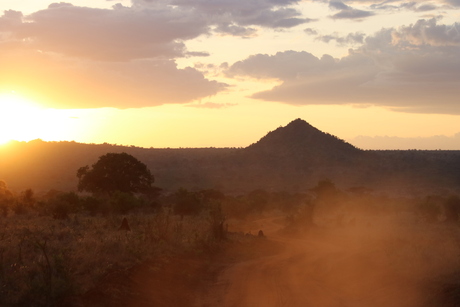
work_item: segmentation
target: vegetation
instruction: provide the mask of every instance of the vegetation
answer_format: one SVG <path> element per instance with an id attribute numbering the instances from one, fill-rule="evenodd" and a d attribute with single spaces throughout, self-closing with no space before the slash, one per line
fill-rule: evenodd
<path id="1" fill-rule="evenodd" d="M 331 135 L 322 132 L 303 121 L 297 120 L 286 126 L 269 133 L 258 142 L 246 148 L 143 148 L 104 144 L 81 144 L 73 142 L 45 142 L 38 140 L 30 142 L 14 142 L 0 147 L 0 166 L 2 177 L 16 191 L 32 188 L 36 193 L 44 192 L 52 188 L 64 191 L 73 191 L 79 182 L 74 171 L 85 165 L 92 165 L 99 157 L 108 153 L 126 153 L 143 162 L 155 176 L 155 185 L 169 191 L 175 191 L 182 187 L 189 190 L 208 189 L 217 188 L 228 194 L 237 195 L 260 189 L 298 193 L 304 192 L 306 187 L 311 187 L 326 176 L 343 188 L 365 187 L 391 194 L 400 193 L 424 196 L 438 194 L 447 189 L 460 194 L 458 183 L 460 179 L 460 151 L 366 151 L 360 150 Z"/>
<path id="2" fill-rule="evenodd" d="M 245 240 L 255 238 L 245 227 L 272 215 L 285 222 L 284 235 L 306 235 L 344 229 L 351 233 L 354 226 L 380 229 L 379 223 L 393 223 L 397 232 L 385 237 L 385 245 L 398 246 L 387 253 L 393 264 L 403 258 L 398 251 L 411 248 L 414 252 L 426 249 L 428 244 L 460 240 L 460 204 L 458 180 L 459 152 L 363 152 L 298 120 L 286 127 L 275 130 L 257 143 L 245 149 L 144 149 L 107 145 L 86 145 L 69 142 L 57 143 L 30 142 L 13 144 L 8 155 L 0 163 L 7 180 L 13 172 L 22 189 L 13 189 L 0 179 L 0 306 L 66 306 L 69 298 L 80 297 L 111 273 L 122 271 L 147 261 L 177 258 L 185 259 L 194 255 L 209 262 L 236 235 Z M 415 252 L 421 268 L 426 259 L 439 259 L 431 252 L 426 254 Z M 312 149 L 298 139 L 309 138 L 322 145 Z M 420 228 L 433 234 L 431 238 L 421 238 Z M 161 186 L 164 190 L 153 187 L 153 172 Z M 34 189 L 36 181 L 41 183 L 40 189 Z M 61 150 L 59 159 L 52 157 Z M 460 265 L 453 268 L 460 271 Z"/>
<path id="3" fill-rule="evenodd" d="M 151 190 L 154 179 L 147 166 L 132 156 L 126 153 L 108 153 L 105 155 L 101 156 L 97 162 L 93 165 L 91 169 L 87 166 L 79 168 L 77 172 L 78 181 L 78 191 L 87 191 L 96 194 L 104 194 L 108 195 L 117 192 L 132 194 L 133 193 L 147 193 Z"/>

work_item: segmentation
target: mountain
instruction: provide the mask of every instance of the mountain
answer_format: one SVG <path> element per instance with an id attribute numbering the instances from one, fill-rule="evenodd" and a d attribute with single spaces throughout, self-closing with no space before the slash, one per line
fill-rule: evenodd
<path id="1" fill-rule="evenodd" d="M 361 175 L 358 171 L 369 159 L 370 154 L 357 148 L 334 136 L 319 130 L 302 119 L 297 119 L 284 126 L 268 133 L 257 142 L 238 152 L 238 160 L 234 164 L 241 164 L 245 174 L 242 180 L 245 186 L 257 186 L 272 190 L 301 190 L 305 187 L 313 185 L 320 180 L 327 178 L 336 181 L 346 181 L 352 185 L 359 184 Z"/>
<path id="2" fill-rule="evenodd" d="M 280 127 L 275 130 L 268 133 L 257 142 L 246 148 L 245 151 L 254 154 L 269 156 L 275 156 L 279 158 L 293 159 L 299 162 L 309 163 L 313 161 L 317 163 L 321 161 L 329 163 L 336 161 L 349 161 L 363 156 L 363 151 L 344 141 L 330 134 L 322 132 L 305 121 L 301 119 L 296 119 L 284 127 Z"/>

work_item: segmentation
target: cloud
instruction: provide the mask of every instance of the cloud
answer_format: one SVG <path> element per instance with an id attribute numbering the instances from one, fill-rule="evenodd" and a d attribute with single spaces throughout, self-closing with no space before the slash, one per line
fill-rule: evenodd
<path id="1" fill-rule="evenodd" d="M 254 35 L 256 26 L 277 29 L 282 29 L 291 28 L 311 21 L 311 19 L 303 18 L 301 12 L 291 7 L 302 1 L 298 0 L 253 0 L 249 1 L 245 0 L 172 0 L 155 1 L 141 0 L 133 0 L 133 5 L 139 7 L 156 7 L 161 3 L 173 6 L 177 8 L 189 10 L 194 12 L 196 16 L 203 16 L 207 19 L 208 25 L 212 25 L 217 33 L 246 37 Z"/>
<path id="2" fill-rule="evenodd" d="M 350 33 L 345 36 L 341 36 L 337 34 L 325 35 L 321 35 L 316 37 L 316 40 L 322 41 L 326 43 L 328 43 L 333 40 L 339 45 L 343 46 L 344 45 L 350 45 L 361 44 L 364 42 L 365 34 L 363 33 L 357 32 L 355 33 Z"/>
<path id="3" fill-rule="evenodd" d="M 437 25 L 436 19 L 432 19 L 428 20 L 419 20 L 414 25 L 401 27 L 398 31 L 393 31 L 393 43 L 403 46 L 408 46 L 412 45 L 417 46 L 437 46 L 441 47 L 454 46 L 460 46 L 460 24 L 456 23 L 452 25 Z"/>
<path id="4" fill-rule="evenodd" d="M 347 5 L 340 1 L 329 1 L 329 6 L 331 9 L 340 10 L 340 12 L 330 16 L 333 19 L 362 19 L 371 16 L 375 15 L 374 14 L 373 12 L 355 9 L 350 6 Z"/>
<path id="5" fill-rule="evenodd" d="M 254 55 L 245 60 L 234 63 L 225 73 L 228 77 L 243 76 L 244 75 L 259 79 L 265 79 L 276 78 L 282 80 L 292 80 L 299 76 L 299 74 L 316 73 L 325 69 L 335 61 L 330 56 L 326 56 L 322 59 L 319 59 L 310 53 L 304 51 L 300 52 L 292 51 L 286 51 L 284 52 L 279 52 L 273 56 L 262 54 Z"/>
<path id="6" fill-rule="evenodd" d="M 257 54 L 231 65 L 226 72 L 229 77 L 249 77 L 263 79 L 276 78 L 282 83 L 269 90 L 253 94 L 253 98 L 262 100 L 275 101 L 296 105 L 340 104 L 373 105 L 383 106 L 397 111 L 427 113 L 460 114 L 460 106 L 458 99 L 460 92 L 460 34 L 457 30 L 460 25 L 441 25 L 434 19 L 429 20 L 420 20 L 415 24 L 398 28 L 383 29 L 375 34 L 366 37 L 361 47 L 349 50 L 349 54 L 341 58 L 335 59 L 328 55 L 319 58 L 307 52 L 285 51 L 273 55 Z"/>
<path id="7" fill-rule="evenodd" d="M 135 108 L 154 106 L 170 103 L 186 103 L 212 95 L 226 89 L 226 84 L 206 79 L 203 74 L 196 69 L 190 67 L 179 69 L 174 61 L 176 57 L 197 56 L 208 56 L 207 52 L 188 50 L 184 42 L 210 32 L 209 21 L 188 8 L 176 8 L 160 3 L 154 7 L 125 7 L 120 4 L 115 5 L 113 9 L 100 9 L 74 6 L 68 3 L 53 3 L 47 8 L 26 16 L 16 11 L 5 11 L 0 17 L 0 90 L 15 90 L 48 107 L 61 108 L 98 108 L 102 107 Z"/>
<path id="8" fill-rule="evenodd" d="M 99 108 L 103 107 L 126 108 L 141 108 L 173 103 L 188 103 L 194 100 L 214 95 L 226 88 L 226 84 L 206 79 L 201 72 L 193 68 L 178 69 L 174 61 L 161 59 L 138 60 L 129 62 L 85 61 L 53 56 L 49 54 L 33 51 L 4 50 L 0 49 L 0 65 L 2 72 L 0 79 L 0 88 L 13 89 L 45 106 L 55 108 Z"/>
<path id="9" fill-rule="evenodd" d="M 318 33 L 316 29 L 310 28 L 306 28 L 305 30 L 304 28 L 304 32 L 308 35 L 317 35 Z"/>
<path id="10" fill-rule="evenodd" d="M 7 11 L 0 18 L 0 44 L 5 43 L 14 44 L 21 48 L 29 48 L 74 57 L 86 58 L 101 61 L 127 61 L 135 59 L 145 59 L 158 58 L 169 59 L 188 56 L 208 55 L 202 51 L 187 50 L 185 42 L 203 35 L 208 35 L 213 31 L 217 33 L 246 37 L 254 36 L 257 31 L 256 27 L 279 29 L 288 29 L 311 21 L 313 19 L 303 18 L 301 12 L 289 6 L 297 4 L 300 0 L 256 0 L 252 1 L 240 0 L 159 0 L 155 1 L 133 0 L 130 8 L 118 3 L 110 9 L 103 9 L 75 6 L 69 3 L 52 3 L 47 8 L 23 17 L 21 12 Z M 5 33 L 8 33 L 8 41 L 5 41 Z"/>
<path id="11" fill-rule="evenodd" d="M 215 32 L 233 36 L 249 37 L 254 36 L 256 35 L 257 31 L 255 28 L 248 27 L 227 23 L 221 22 L 218 26 L 214 28 Z"/>
<path id="12" fill-rule="evenodd" d="M 167 7 L 160 9 L 139 9 L 120 7 L 112 9 L 100 9 L 74 6 L 66 3 L 58 4 L 51 4 L 48 8 L 23 17 L 16 12 L 7 12 L 1 18 L 0 25 L 0 31 L 12 33 L 10 40 L 24 48 L 30 48 L 62 54 L 68 56 L 108 61 L 121 61 L 148 58 L 172 58 L 186 56 L 188 52 L 183 42 L 210 31 L 206 20 L 189 11 Z"/>
<path id="13" fill-rule="evenodd" d="M 340 10 L 346 10 L 351 9 L 351 7 L 347 5 L 340 1 L 330 1 L 329 3 L 329 7 L 333 9 Z"/>
<path id="14" fill-rule="evenodd" d="M 460 0 L 446 0 L 446 4 L 447 3 L 455 7 L 460 7 Z"/>
<path id="15" fill-rule="evenodd" d="M 418 2 L 404 2 L 400 3 L 394 2 L 391 5 L 392 2 L 385 1 L 380 3 L 372 4 L 370 6 L 371 9 L 376 10 L 394 11 L 407 10 L 417 12 L 425 12 L 435 10 L 439 8 L 439 7 L 431 3 L 426 3 L 426 4 Z"/>
<path id="16" fill-rule="evenodd" d="M 22 22 L 23 15 L 21 12 L 12 10 L 5 10 L 3 16 L 0 16 L 0 31 L 7 31 L 21 24 Z"/>
<path id="17" fill-rule="evenodd" d="M 391 150 L 408 150 L 412 149 L 431 150 L 460 150 L 460 133 L 458 133 L 453 136 L 445 136 L 441 135 L 426 137 L 419 137 L 409 138 L 385 136 L 377 136 L 373 137 L 369 136 L 358 136 L 348 141 L 359 148 L 373 150 L 380 150 L 384 149 Z"/>
<path id="18" fill-rule="evenodd" d="M 335 14 L 330 17 L 333 19 L 361 19 L 372 16 L 375 14 L 373 12 L 360 10 L 356 9 L 348 9 L 346 10 L 342 10 L 338 13 Z"/>

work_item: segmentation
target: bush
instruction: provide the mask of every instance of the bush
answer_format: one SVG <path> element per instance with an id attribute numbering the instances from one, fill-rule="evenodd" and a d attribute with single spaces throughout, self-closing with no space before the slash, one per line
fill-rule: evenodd
<path id="1" fill-rule="evenodd" d="M 109 201 L 109 207 L 112 212 L 121 214 L 125 214 L 132 210 L 137 208 L 141 206 L 141 201 L 137 198 L 131 194 L 117 191 L 113 193 Z"/>
<path id="2" fill-rule="evenodd" d="M 81 203 L 82 209 L 86 211 L 91 215 L 102 214 L 106 214 L 109 212 L 109 208 L 106 202 L 99 198 L 97 198 L 93 196 L 88 196 L 82 199 L 81 198 Z"/>
<path id="3" fill-rule="evenodd" d="M 175 214 L 183 216 L 186 215 L 196 215 L 200 213 L 204 207 L 198 193 L 189 191 L 181 187 L 173 196 L 174 205 L 173 208 Z"/>

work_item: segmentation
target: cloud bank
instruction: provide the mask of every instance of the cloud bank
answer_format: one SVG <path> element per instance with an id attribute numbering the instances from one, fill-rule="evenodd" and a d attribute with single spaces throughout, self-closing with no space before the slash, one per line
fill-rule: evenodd
<path id="1" fill-rule="evenodd" d="M 61 108 L 98 108 L 102 107 L 133 108 L 153 106 L 170 103 L 188 103 L 229 90 L 229 85 L 211 79 L 197 68 L 179 68 L 175 60 L 193 56 L 209 57 L 207 50 L 189 50 L 187 42 L 204 37 L 228 35 L 250 38 L 255 37 L 263 29 L 285 31 L 316 20 L 304 16 L 299 6 L 302 0 L 132 0 L 130 7 L 117 3 L 110 9 L 82 7 L 63 2 L 50 4 L 48 8 L 27 15 L 11 10 L 4 11 L 0 18 L 0 91 L 12 89 L 26 93 L 50 107 Z M 304 33 L 315 36 L 317 41 L 353 47 L 347 56 L 337 59 L 327 54 L 319 58 L 306 51 L 283 51 L 274 55 L 256 54 L 234 64 L 225 71 L 227 77 L 277 78 L 283 83 L 270 90 L 254 94 L 253 98 L 297 105 L 314 104 L 376 104 L 407 112 L 460 113 L 455 97 L 459 95 L 459 24 L 442 25 L 435 18 L 399 28 L 387 28 L 369 36 L 359 32 L 342 36 L 337 34 L 319 35 L 317 29 L 307 28 Z M 325 3 L 334 14 L 329 16 L 337 21 L 370 19 L 381 10 L 409 10 L 423 12 L 430 11 L 442 6 L 448 9 L 458 5 L 458 0 L 451 0 L 446 2 L 412 2 L 332 1 Z"/>
<path id="2" fill-rule="evenodd" d="M 257 28 L 287 29 L 311 21 L 291 6 L 296 4 L 301 0 L 259 0 L 255 1 L 231 0 L 186 0 L 133 0 L 130 7 L 117 3 L 110 9 L 105 9 L 75 6 L 69 3 L 51 3 L 48 8 L 25 16 L 21 12 L 10 10 L 4 11 L 0 18 L 0 90 L 5 91 L 12 89 L 25 93 L 49 107 L 60 108 L 98 108 L 102 107 L 135 108 L 159 105 L 169 103 L 186 103 L 216 94 L 227 89 L 227 84 L 207 79 L 202 72 L 190 67 L 178 69 L 175 59 L 192 56 L 209 56 L 204 50 L 188 50 L 186 42 L 204 35 L 233 35 L 247 37 L 257 34 Z"/>
<path id="3" fill-rule="evenodd" d="M 273 55 L 259 54 L 251 56 L 230 66 L 226 72 L 229 77 L 248 77 L 260 79 L 278 79 L 283 83 L 269 90 L 256 93 L 251 97 L 257 99 L 280 102 L 296 105 L 342 104 L 377 105 L 404 112 L 460 114 L 460 104 L 458 100 L 460 92 L 460 25 L 456 23 L 451 25 L 438 24 L 437 19 L 422 19 L 414 24 L 398 28 L 383 29 L 373 35 L 366 37 L 362 46 L 349 50 L 348 55 L 338 59 L 326 54 L 319 58 L 305 51 L 301 52 L 291 51 L 279 52 Z M 360 38 L 355 35 L 355 40 Z"/>

